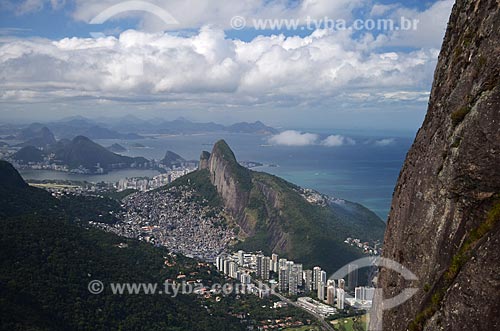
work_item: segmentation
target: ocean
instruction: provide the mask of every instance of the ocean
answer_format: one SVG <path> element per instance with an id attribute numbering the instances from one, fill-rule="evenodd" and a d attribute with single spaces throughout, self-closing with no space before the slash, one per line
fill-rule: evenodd
<path id="1" fill-rule="evenodd" d="M 372 135 L 363 133 L 316 131 L 323 139 L 329 134 L 343 134 L 353 139 L 356 144 L 332 147 L 318 145 L 300 146 L 282 146 L 270 145 L 266 136 L 247 134 L 231 134 L 227 133 L 167 136 L 137 140 L 96 140 L 100 145 L 107 146 L 117 142 L 128 149 L 124 155 L 161 159 L 168 149 L 190 160 L 198 159 L 203 150 L 210 151 L 214 143 L 220 139 L 225 139 L 233 150 L 239 161 L 256 161 L 267 165 L 253 169 L 274 174 L 302 187 L 311 188 L 328 195 L 361 203 L 379 215 L 382 219 L 386 220 L 390 207 L 394 187 L 405 157 L 414 137 L 408 135 L 393 136 L 381 134 Z M 84 180 L 93 182 L 102 181 L 116 181 L 120 178 L 138 176 L 153 176 L 157 172 L 131 169 L 112 172 L 105 175 L 77 175 L 48 171 L 25 170 L 20 173 L 26 179 L 61 179 Z M 147 147 L 142 148 L 132 147 L 138 143 Z"/>

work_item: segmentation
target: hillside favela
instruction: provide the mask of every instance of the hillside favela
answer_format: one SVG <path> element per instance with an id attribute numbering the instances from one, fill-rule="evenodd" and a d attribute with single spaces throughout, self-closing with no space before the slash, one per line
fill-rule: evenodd
<path id="1" fill-rule="evenodd" d="M 39 331 L 64 330 L 266 331 L 425 331 L 500 330 L 500 4 L 498 0 L 329 0 L 259 1 L 157 0 L 135 1 L 109 0 L 0 0 L 0 319 L 0 330 Z"/>

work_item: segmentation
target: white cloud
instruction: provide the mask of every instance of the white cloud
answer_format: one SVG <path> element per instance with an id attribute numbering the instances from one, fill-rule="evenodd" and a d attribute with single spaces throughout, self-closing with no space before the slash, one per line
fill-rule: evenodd
<path id="1" fill-rule="evenodd" d="M 31 91 L 42 98 L 56 98 L 62 94 L 66 95 L 129 100 L 170 101 L 227 106 L 256 105 L 283 106 L 316 103 L 320 101 L 329 104 L 341 104 L 338 100 L 358 99 L 359 95 L 370 94 L 372 103 L 401 95 L 403 100 L 414 101 L 422 97 L 430 83 L 438 52 L 431 50 L 421 50 L 413 52 L 377 52 L 371 49 L 377 40 L 353 40 L 350 32 L 318 30 L 308 37 L 260 36 L 249 42 L 227 39 L 222 30 L 206 26 L 193 36 L 183 37 L 164 33 L 155 34 L 128 30 L 116 37 L 96 38 L 67 38 L 57 41 L 42 39 L 21 39 L 11 38 L 0 45 L 0 90 L 4 92 Z"/>
<path id="2" fill-rule="evenodd" d="M 269 138 L 269 143 L 276 145 L 293 146 L 304 146 L 315 145 L 320 137 L 316 134 L 308 133 L 304 133 L 297 131 L 293 130 L 289 130 L 273 136 Z"/>
<path id="3" fill-rule="evenodd" d="M 382 4 L 374 4 L 371 10 L 370 15 L 370 16 L 375 17 L 379 17 L 398 7 L 396 4 L 388 4 L 390 5 Z"/>
<path id="4" fill-rule="evenodd" d="M 355 145 L 355 141 L 352 138 L 340 135 L 331 135 L 320 141 L 320 136 L 316 134 L 310 133 L 306 133 L 298 131 L 292 130 L 288 130 L 273 136 L 268 139 L 269 143 L 276 145 L 291 146 L 304 146 L 319 145 L 327 147 L 337 147 L 349 145 Z"/>
<path id="5" fill-rule="evenodd" d="M 0 31 L 0 100 L 9 106 L 19 103 L 70 104 L 104 102 L 121 106 L 139 103 L 156 106 L 162 109 L 180 109 L 218 111 L 243 109 L 288 110 L 314 110 L 335 112 L 337 108 L 359 110 L 368 107 L 386 110 L 395 104 L 400 109 L 410 106 L 425 108 L 442 37 L 451 6 L 452 0 L 439 1 L 423 11 L 406 8 L 399 4 L 382 5 L 360 0 L 303 0 L 294 2 L 278 0 L 265 1 L 161 0 L 146 0 L 168 10 L 181 24 L 174 27 L 159 26 L 153 15 L 136 12 L 125 13 L 143 19 L 138 28 L 145 31 L 128 30 L 115 37 L 93 38 L 67 38 L 59 40 L 16 38 L 11 30 Z M 407 17 L 420 19 L 419 31 L 356 35 L 349 31 L 316 30 L 309 36 L 259 36 L 249 42 L 227 38 L 224 33 L 233 15 L 240 15 L 250 20 L 254 18 L 341 18 L 349 20 L 354 9 L 360 9 L 374 17 Z M 65 8 L 75 19 L 88 22 L 105 9 L 123 1 L 119 0 L 77 0 Z M 9 10 L 17 14 L 27 13 L 43 9 L 60 9 L 71 2 L 63 0 L 0 0 L 0 10 Z M 159 28 L 173 29 L 190 28 L 194 32 L 190 35 L 154 33 Z M 392 46 L 413 46 L 421 49 L 412 51 Z"/>
<path id="6" fill-rule="evenodd" d="M 363 0 L 302 0 L 291 6 L 289 1 L 276 0 L 266 1 L 261 0 L 247 1 L 179 0 L 148 0 L 148 2 L 157 5 L 170 13 L 180 24 L 173 26 L 166 25 L 152 15 L 139 12 L 125 13 L 142 19 L 142 26 L 149 30 L 168 29 L 172 30 L 190 28 L 197 28 L 209 24 L 224 28 L 230 28 L 231 18 L 235 16 L 244 17 L 249 23 L 252 19 L 269 18 L 304 19 L 308 16 L 315 18 L 324 18 L 325 16 L 348 19 L 352 17 L 352 10 L 365 5 Z M 88 22 L 97 15 L 112 6 L 124 0 L 76 0 L 73 15 L 75 19 Z"/>
<path id="7" fill-rule="evenodd" d="M 404 7 L 400 7 L 391 13 L 391 17 L 398 21 L 402 17 L 418 20 L 417 30 L 412 29 L 405 31 L 395 31 L 390 34 L 387 44 L 393 46 L 422 47 L 427 47 L 440 48 L 441 46 L 453 4 L 456 0 L 439 0 L 427 9 L 421 12 L 417 10 Z"/>
<path id="8" fill-rule="evenodd" d="M 351 138 L 340 135 L 331 135 L 324 139 L 321 143 L 321 145 L 329 147 L 337 147 L 347 145 L 355 145 L 355 141 Z"/>
<path id="9" fill-rule="evenodd" d="M 385 146 L 393 145 L 395 143 L 395 139 L 393 138 L 384 138 L 386 139 L 382 139 L 375 141 L 375 145 L 378 146 L 384 147 Z"/>
<path id="10" fill-rule="evenodd" d="M 131 17 L 140 19 L 139 27 L 150 32 L 157 32 L 165 30 L 196 29 L 206 25 L 212 25 L 224 29 L 230 29 L 231 19 L 235 16 L 245 17 L 250 28 L 254 19 L 278 19 L 299 20 L 303 25 L 307 19 L 321 20 L 326 17 L 333 20 L 341 19 L 351 23 L 354 18 L 391 18 L 398 24 L 401 17 L 419 20 L 418 30 L 404 31 L 383 32 L 383 42 L 393 45 L 416 47 L 440 47 L 448 19 L 454 0 L 438 0 L 424 10 L 409 8 L 400 3 L 382 4 L 361 0 L 302 0 L 294 2 L 280 0 L 232 1 L 192 0 L 146 0 L 145 3 L 152 4 L 166 11 L 176 20 L 179 24 L 167 24 L 150 12 L 134 10 L 127 11 L 109 18 L 113 20 Z M 74 0 L 68 10 L 75 20 L 89 22 L 107 9 L 118 4 L 125 4 L 125 0 Z M 10 10 L 19 15 L 39 11 L 44 8 L 61 9 L 66 5 L 66 0 L 0 0 L 0 9 Z M 364 16 L 358 14 L 363 12 L 368 14 Z M 358 16 L 354 16 L 352 12 L 357 12 Z"/>

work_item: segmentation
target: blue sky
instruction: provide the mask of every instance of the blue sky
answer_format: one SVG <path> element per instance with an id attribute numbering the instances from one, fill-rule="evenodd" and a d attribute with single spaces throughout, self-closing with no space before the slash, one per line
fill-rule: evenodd
<path id="1" fill-rule="evenodd" d="M 424 115 L 438 53 L 452 4 L 450 0 L 424 2 L 411 0 L 400 1 L 326 0 L 263 0 L 234 2 L 206 0 L 156 0 L 131 2 L 111 0 L 0 0 L 0 120 L 6 121 L 17 118 L 56 118 L 75 115 L 94 116 L 117 116 L 128 113 L 144 117 L 169 117 L 184 116 L 192 119 L 228 122 L 243 120 L 262 120 L 277 126 L 289 126 L 397 129 L 416 130 Z M 351 29 L 354 20 L 377 22 L 392 19 L 397 29 Z M 298 22 L 298 28 L 255 29 L 257 21 Z M 88 24 L 111 8 L 119 8 L 118 14 L 107 18 L 103 24 Z M 410 30 L 399 29 L 402 18 L 417 22 Z M 246 27 L 234 29 L 234 17 L 245 19 Z M 166 22 L 165 16 L 166 12 L 176 23 Z M 323 22 L 337 23 L 335 30 Z M 339 28 L 339 22 L 347 24 L 348 29 Z M 315 24 L 306 26 L 306 20 Z"/>
<path id="2" fill-rule="evenodd" d="M 34 1 L 34 8 L 25 12 L 16 11 L 21 1 L 0 1 L 0 28 L 12 35 L 23 36 L 23 37 L 34 36 L 55 39 L 67 37 L 88 37 L 90 32 L 95 29 L 84 20 L 75 20 L 73 14 L 76 9 L 76 3 L 69 1 L 64 1 L 64 5 L 54 8 L 49 1 Z M 117 29 L 122 30 L 137 28 L 141 18 L 133 17 L 108 22 L 102 25 L 102 28 L 106 30 L 113 30 Z M 400 4 L 405 7 L 423 11 L 431 6 L 437 1 L 428 1 L 406 0 L 397 2 L 390 0 L 381 0 L 374 3 L 386 5 Z M 272 34 L 277 32 L 276 30 L 261 31 L 257 31 L 250 29 L 239 31 L 228 29 L 228 37 L 249 40 L 263 33 L 267 35 Z M 296 33 L 284 29 L 277 31 L 288 35 L 295 35 Z M 299 35 L 306 35 L 311 33 L 309 30 L 304 32 L 299 32 Z M 290 1 L 291 5 L 298 1 Z M 121 1 L 114 1 L 115 4 Z M 11 6 L 6 4 L 11 2 Z"/>

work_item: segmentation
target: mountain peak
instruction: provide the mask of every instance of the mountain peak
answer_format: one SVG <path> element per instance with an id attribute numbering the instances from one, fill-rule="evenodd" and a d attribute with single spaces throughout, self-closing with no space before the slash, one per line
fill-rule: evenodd
<path id="1" fill-rule="evenodd" d="M 56 139 L 50 129 L 43 125 L 38 123 L 33 123 L 28 127 L 22 130 L 17 136 L 16 138 L 25 141 L 17 146 L 23 147 L 28 146 L 33 146 L 43 148 L 56 143 Z"/>
<path id="2" fill-rule="evenodd" d="M 210 174 L 210 179 L 213 184 L 221 195 L 227 207 L 233 215 L 242 215 L 245 203 L 248 199 L 249 194 L 252 187 L 252 181 L 250 171 L 242 166 L 239 165 L 233 152 L 227 143 L 223 140 L 219 140 L 214 146 L 211 154 L 207 153 L 203 153 L 200 163 L 200 169 L 208 169 Z M 210 155 L 208 161 L 205 159 Z"/>
<path id="3" fill-rule="evenodd" d="M 41 128 L 40 131 L 42 134 L 52 134 L 48 127 L 45 126 Z"/>
<path id="4" fill-rule="evenodd" d="M 220 140 L 215 143 L 215 144 L 212 151 L 212 157 L 216 156 L 221 157 L 226 161 L 229 162 L 238 164 L 235 155 L 225 140 Z"/>
<path id="5" fill-rule="evenodd" d="M 65 144 L 62 148 L 56 151 L 56 159 L 62 161 L 73 169 L 82 166 L 89 169 L 93 168 L 98 164 L 104 169 L 108 170 L 116 166 L 130 165 L 134 163 L 144 163 L 148 161 L 144 158 L 140 157 L 131 157 L 119 155 L 112 152 L 88 138 L 80 135 L 74 138 L 69 144 Z"/>
<path id="6" fill-rule="evenodd" d="M 18 151 L 12 155 L 12 158 L 18 161 L 25 162 L 41 162 L 44 160 L 44 156 L 43 152 L 39 149 L 33 146 L 26 146 L 24 147 L 23 147 Z"/>
<path id="7" fill-rule="evenodd" d="M 74 137 L 72 141 L 74 143 L 89 142 L 93 143 L 94 142 L 87 137 L 80 135 L 75 137 Z"/>
<path id="8" fill-rule="evenodd" d="M 208 169 L 209 169 L 209 162 L 211 154 L 207 151 L 204 151 L 201 153 L 199 165 L 199 170 Z"/>
<path id="9" fill-rule="evenodd" d="M 249 251 L 262 250 L 268 253 L 274 252 L 292 259 L 313 265 L 318 263 L 331 272 L 362 254 L 347 248 L 343 242 L 349 236 L 353 237 L 380 240 L 383 234 L 384 224 L 376 215 L 360 205 L 348 202 L 344 206 L 335 205 L 321 206 L 309 202 L 303 194 L 302 189 L 277 177 L 259 172 L 254 172 L 238 164 L 235 156 L 226 141 L 220 140 L 214 145 L 212 153 L 206 152 L 201 153 L 199 171 L 188 175 L 182 183 L 187 183 L 208 201 L 218 200 L 231 224 L 239 228 L 238 237 L 241 241 L 237 247 Z M 341 253 L 330 256 L 321 254 L 326 248 Z"/>
<path id="10" fill-rule="evenodd" d="M 181 166 L 186 160 L 182 157 L 176 153 L 171 151 L 167 151 L 164 157 L 161 161 L 161 163 L 165 165 L 170 167 L 175 166 Z"/>
<path id="11" fill-rule="evenodd" d="M 10 163 L 6 161 L 0 160 L 0 187 L 9 189 L 12 188 L 19 188 L 19 187 L 23 188 L 28 186 L 23 179 L 17 170 Z"/>

